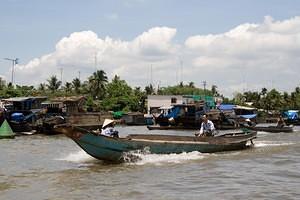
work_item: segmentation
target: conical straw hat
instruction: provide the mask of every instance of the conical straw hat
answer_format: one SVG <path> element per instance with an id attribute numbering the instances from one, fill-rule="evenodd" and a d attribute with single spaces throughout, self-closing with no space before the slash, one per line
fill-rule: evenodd
<path id="1" fill-rule="evenodd" d="M 105 119 L 103 124 L 102 127 L 104 127 L 114 122 L 114 120 L 109 119 Z"/>

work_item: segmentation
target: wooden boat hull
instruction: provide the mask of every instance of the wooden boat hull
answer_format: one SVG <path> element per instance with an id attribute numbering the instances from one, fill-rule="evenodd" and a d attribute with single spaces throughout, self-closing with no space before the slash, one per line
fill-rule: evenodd
<path id="1" fill-rule="evenodd" d="M 155 125 L 151 126 L 147 126 L 148 130 L 195 130 L 200 129 L 195 127 L 191 127 L 175 126 L 160 126 Z"/>
<path id="2" fill-rule="evenodd" d="M 206 137 L 208 138 L 189 136 L 151 135 L 147 134 L 141 135 L 130 135 L 125 138 L 114 138 L 101 135 L 97 135 L 89 131 L 76 127 L 64 127 L 59 130 L 72 139 L 85 151 L 90 155 L 98 159 L 113 162 L 122 162 L 126 160 L 130 154 L 130 152 L 139 151 L 144 151 L 156 154 L 165 154 L 198 151 L 204 153 L 211 153 L 224 151 L 239 150 L 243 149 L 247 147 L 246 143 L 256 137 L 256 132 L 250 132 L 245 134 L 229 135 L 218 137 Z"/>
<path id="3" fill-rule="evenodd" d="M 199 127 L 189 126 L 166 126 L 150 125 L 152 126 L 147 126 L 148 130 L 200 130 L 200 125 Z M 215 127 L 219 130 L 231 130 L 236 129 L 238 128 L 231 125 L 221 125 L 217 127 Z"/>

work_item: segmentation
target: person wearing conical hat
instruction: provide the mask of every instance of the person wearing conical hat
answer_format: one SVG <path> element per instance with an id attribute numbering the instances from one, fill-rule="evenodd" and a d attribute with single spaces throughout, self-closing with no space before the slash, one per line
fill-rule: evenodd
<path id="1" fill-rule="evenodd" d="M 115 124 L 114 120 L 109 119 L 105 119 L 103 125 L 102 124 L 101 134 L 106 136 L 113 137 L 119 137 L 118 132 L 119 131 L 114 130 L 114 124 Z"/>

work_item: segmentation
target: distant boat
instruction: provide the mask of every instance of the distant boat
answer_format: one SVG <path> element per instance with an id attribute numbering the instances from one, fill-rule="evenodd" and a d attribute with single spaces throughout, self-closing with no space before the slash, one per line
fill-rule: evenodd
<path id="1" fill-rule="evenodd" d="M 251 141 L 256 138 L 256 131 L 237 131 L 229 133 L 216 137 L 203 137 L 189 136 L 167 135 L 162 135 L 138 134 L 130 135 L 124 138 L 115 138 L 102 135 L 98 135 L 90 131 L 77 127 L 67 126 L 63 126 L 58 126 L 57 129 L 72 139 L 85 151 L 90 155 L 101 160 L 113 162 L 122 162 L 126 161 L 127 155 L 131 155 L 130 152 L 147 150 L 147 152 L 157 154 L 164 154 L 188 152 L 196 151 L 204 153 L 211 153 L 225 151 L 246 149 L 248 141 Z"/>
<path id="2" fill-rule="evenodd" d="M 233 119 L 231 119 L 219 110 L 217 109 L 211 109 L 207 106 L 205 102 L 195 102 L 197 103 L 185 104 L 175 104 L 169 107 L 159 107 L 160 113 L 154 116 L 155 118 L 155 123 L 164 129 L 163 127 L 167 127 L 165 129 L 180 129 L 200 129 L 202 121 L 202 117 L 205 113 L 208 117 L 214 124 L 217 129 L 227 130 L 230 129 L 234 129 L 238 128 L 238 123 Z"/>
<path id="3" fill-rule="evenodd" d="M 15 137 L 15 133 L 12 130 L 8 122 L 6 121 L 8 120 L 4 120 L 0 128 L 0 139 L 7 138 L 13 138 Z"/>
<path id="4" fill-rule="evenodd" d="M 123 115 L 121 119 L 123 120 L 126 125 L 148 125 L 153 124 L 153 117 L 154 116 L 150 115 L 150 119 L 148 115 L 145 116 L 143 113 L 137 112 L 131 112 L 133 113 L 128 113 Z M 152 120 L 152 124 L 151 122 Z"/>
<path id="5" fill-rule="evenodd" d="M 300 125 L 300 123 L 299 110 L 288 110 L 282 113 L 282 114 L 284 118 L 287 125 Z"/>

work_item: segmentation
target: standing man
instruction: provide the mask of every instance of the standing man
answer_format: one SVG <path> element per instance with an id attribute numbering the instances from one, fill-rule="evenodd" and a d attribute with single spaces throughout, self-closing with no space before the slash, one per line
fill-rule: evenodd
<path id="1" fill-rule="evenodd" d="M 196 134 L 196 136 L 213 136 L 214 134 L 215 128 L 213 122 L 209 120 L 208 119 L 206 115 L 203 115 L 202 120 L 201 126 L 200 133 Z"/>

